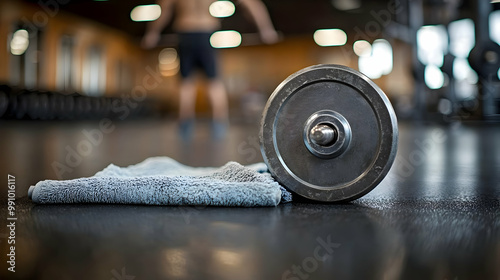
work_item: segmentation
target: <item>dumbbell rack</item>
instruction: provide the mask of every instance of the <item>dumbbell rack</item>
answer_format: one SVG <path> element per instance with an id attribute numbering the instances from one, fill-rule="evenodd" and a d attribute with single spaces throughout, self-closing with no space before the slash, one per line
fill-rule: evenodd
<path id="1" fill-rule="evenodd" d="M 35 120 L 82 120 L 87 119 L 118 118 L 122 119 L 126 117 L 128 118 L 142 116 L 146 115 L 154 111 L 152 103 L 148 101 L 134 102 L 134 106 L 130 106 L 126 99 L 119 97 L 97 97 L 87 96 L 77 93 L 67 94 L 56 92 L 20 89 L 11 87 L 7 85 L 0 85 L 0 119 Z M 126 116 L 119 108 L 122 108 L 127 105 L 127 112 Z"/>

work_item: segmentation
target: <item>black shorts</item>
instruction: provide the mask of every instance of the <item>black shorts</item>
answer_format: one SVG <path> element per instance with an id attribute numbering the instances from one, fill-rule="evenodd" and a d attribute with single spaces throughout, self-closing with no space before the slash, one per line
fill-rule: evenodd
<path id="1" fill-rule="evenodd" d="M 179 47 L 180 71 L 183 78 L 186 78 L 190 76 L 195 68 L 200 68 L 209 79 L 217 78 L 216 51 L 210 44 L 210 37 L 212 33 L 198 32 L 191 33 L 179 33 Z"/>

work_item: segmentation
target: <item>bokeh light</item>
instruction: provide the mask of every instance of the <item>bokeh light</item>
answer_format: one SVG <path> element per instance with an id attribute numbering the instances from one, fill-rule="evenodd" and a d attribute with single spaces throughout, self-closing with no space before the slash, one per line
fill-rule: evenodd
<path id="1" fill-rule="evenodd" d="M 235 5 L 230 1 L 226 1 L 220 0 L 222 1 L 217 1 L 212 3 L 209 7 L 209 11 L 212 16 L 214 17 L 221 18 L 228 17 L 233 15 L 235 11 Z"/>
<path id="2" fill-rule="evenodd" d="M 225 31 L 220 31 L 214 32 L 210 38 L 210 43 L 212 47 L 217 48 L 232 48 L 237 47 L 241 44 L 242 38 L 240 33 L 236 31 L 232 30 L 229 30 Z"/>
<path id="3" fill-rule="evenodd" d="M 132 20 L 137 22 L 146 21 L 153 21 L 159 18 L 161 14 L 161 8 L 160 6 L 156 4 L 151 4 L 153 5 L 141 5 L 137 6 L 131 11 L 130 16 Z"/>
<path id="4" fill-rule="evenodd" d="M 326 47 L 327 46 L 341 46 L 346 44 L 347 40 L 347 34 L 341 29 L 318 29 L 320 30 L 316 30 L 313 36 L 315 42 L 320 46 Z"/>
<path id="5" fill-rule="evenodd" d="M 13 33 L 12 39 L 10 43 L 10 50 L 13 55 L 20 55 L 24 54 L 27 49 L 29 45 L 29 34 L 27 30 L 23 29 L 20 29 Z"/>

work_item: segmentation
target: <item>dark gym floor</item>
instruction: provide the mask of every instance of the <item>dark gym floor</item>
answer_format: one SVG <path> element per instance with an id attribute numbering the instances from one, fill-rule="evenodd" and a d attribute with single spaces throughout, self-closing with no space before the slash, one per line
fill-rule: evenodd
<path id="1" fill-rule="evenodd" d="M 55 162 L 65 164 L 67 156 L 86 140 L 84 130 L 89 132 L 97 126 L 92 122 L 16 122 L 0 122 L 0 165 L 3 175 L 1 202 L 2 225 L 0 229 L 1 261 L 0 279 L 9 279 L 261 279 L 500 279 L 500 124 L 474 124 L 432 125 L 400 124 L 399 150 L 395 164 L 384 181 L 368 195 L 350 203 L 338 205 L 323 204 L 300 201 L 268 208 L 164 207 L 121 205 L 34 205 L 25 196 L 28 186 L 44 179 L 58 179 L 53 166 Z M 150 156 L 165 155 L 194 166 L 218 166 L 231 159 L 246 164 L 262 160 L 258 149 L 257 126 L 233 125 L 230 129 L 230 136 L 224 143 L 211 142 L 207 123 L 199 123 L 196 139 L 191 146 L 183 145 L 177 136 L 173 121 L 141 120 L 113 124 L 114 131 L 107 132 L 77 159 L 72 164 L 71 170 L 59 175 L 64 179 L 90 176 L 110 163 L 124 166 L 137 163 Z M 8 232 L 4 224 L 6 219 L 7 173 L 16 176 L 16 217 L 16 273 L 7 272 L 6 258 Z"/>

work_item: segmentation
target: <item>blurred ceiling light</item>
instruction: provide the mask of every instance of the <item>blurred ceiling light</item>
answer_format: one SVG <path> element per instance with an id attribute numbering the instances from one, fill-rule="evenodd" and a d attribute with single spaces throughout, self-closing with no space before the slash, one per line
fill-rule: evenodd
<path id="1" fill-rule="evenodd" d="M 454 80 L 453 82 L 455 89 L 455 93 L 457 100 L 470 100 L 478 97 L 478 89 L 477 85 L 468 83 L 467 81 L 463 80 Z"/>
<path id="2" fill-rule="evenodd" d="M 160 6 L 156 4 L 151 4 L 153 5 L 141 5 L 137 6 L 131 11 L 130 16 L 132 20 L 137 22 L 144 21 L 153 21 L 159 18 L 161 14 L 161 8 Z"/>
<path id="3" fill-rule="evenodd" d="M 315 42 L 320 46 L 326 47 L 327 46 L 341 46 L 346 44 L 347 40 L 347 35 L 343 30 L 339 29 L 318 29 L 320 30 L 316 30 L 313 36 Z"/>
<path id="4" fill-rule="evenodd" d="M 350 10 L 357 9 L 361 7 L 361 3 L 360 0 L 331 0 L 332 4 L 336 9 L 344 11 Z"/>
<path id="5" fill-rule="evenodd" d="M 448 30 L 450 39 L 450 45 L 449 47 L 450 53 L 456 57 L 464 58 L 468 57 L 469 53 L 473 48 L 475 44 L 475 29 L 473 20 L 469 19 L 462 19 L 455 21 L 451 22 L 448 26 Z"/>
<path id="6" fill-rule="evenodd" d="M 178 57 L 177 52 L 174 48 L 164 48 L 159 54 L 159 63 L 162 64 L 168 64 L 175 63 Z"/>
<path id="7" fill-rule="evenodd" d="M 439 67 L 443 65 L 444 56 L 447 52 L 448 48 L 448 36 L 445 27 L 442 25 L 429 25 L 427 26 L 422 26 L 417 32 L 417 55 L 419 60 L 425 65 L 435 65 Z"/>
<path id="8" fill-rule="evenodd" d="M 377 79 L 381 77 L 382 76 L 382 72 L 381 70 L 376 63 L 376 59 L 373 58 L 375 57 L 369 56 L 363 56 L 359 57 L 358 62 L 359 71 L 366 75 L 371 79 Z"/>
<path id="9" fill-rule="evenodd" d="M 241 35 L 239 32 L 233 30 L 230 30 L 226 31 L 218 31 L 213 33 L 210 38 L 210 43 L 212 47 L 217 48 L 229 48 L 238 47 L 241 43 L 242 40 Z"/>
<path id="10" fill-rule="evenodd" d="M 471 68 L 469 63 L 467 59 L 465 58 L 458 57 L 454 59 L 453 64 L 453 77 L 457 80 L 465 80 L 471 84 L 476 84 L 478 81 L 478 76 L 476 72 Z"/>
<path id="11" fill-rule="evenodd" d="M 360 56 L 370 56 L 372 52 L 372 47 L 370 43 L 368 41 L 364 40 L 357 40 L 353 45 L 353 49 L 356 55 Z"/>
<path id="12" fill-rule="evenodd" d="M 381 71 L 383 75 L 387 75 L 392 72 L 393 66 L 393 52 L 391 44 L 387 40 L 383 39 L 378 39 L 374 41 L 372 49 L 372 56 L 375 57 L 377 64 Z"/>
<path id="13" fill-rule="evenodd" d="M 29 45 L 29 34 L 27 30 L 23 29 L 20 29 L 13 33 L 12 39 L 10 43 L 10 50 L 13 55 L 22 55 L 27 49 Z"/>
<path id="14" fill-rule="evenodd" d="M 209 11 L 212 16 L 215 17 L 219 18 L 228 17 L 234 14 L 235 10 L 235 5 L 230 1 L 220 0 L 222 1 L 217 1 L 212 3 L 209 8 Z"/>
<path id="15" fill-rule="evenodd" d="M 489 27 L 490 38 L 498 44 L 500 45 L 500 10 L 498 10 L 490 13 L 489 18 Z"/>
<path id="16" fill-rule="evenodd" d="M 370 53 L 360 56 L 358 60 L 358 66 L 360 71 L 372 79 L 377 79 L 392 72 L 393 66 L 393 52 L 391 44 L 387 40 L 381 39 L 376 39 L 370 49 Z M 366 45 L 360 41 L 355 42 L 363 45 Z M 370 43 L 366 42 L 368 45 Z"/>
<path id="17" fill-rule="evenodd" d="M 439 100 L 438 107 L 438 111 L 442 114 L 446 115 L 451 114 L 453 109 L 453 105 L 449 99 L 443 98 Z"/>
<path id="18" fill-rule="evenodd" d="M 165 48 L 160 52 L 158 57 L 159 63 L 159 68 L 161 75 L 165 76 L 166 77 L 173 76 L 177 74 L 180 68 L 180 63 L 178 57 L 177 51 L 173 48 Z"/>
<path id="19" fill-rule="evenodd" d="M 424 76 L 425 84 L 431 89 L 439 89 L 443 87 L 444 83 L 444 75 L 442 71 L 435 65 L 428 65 L 425 67 Z"/>

